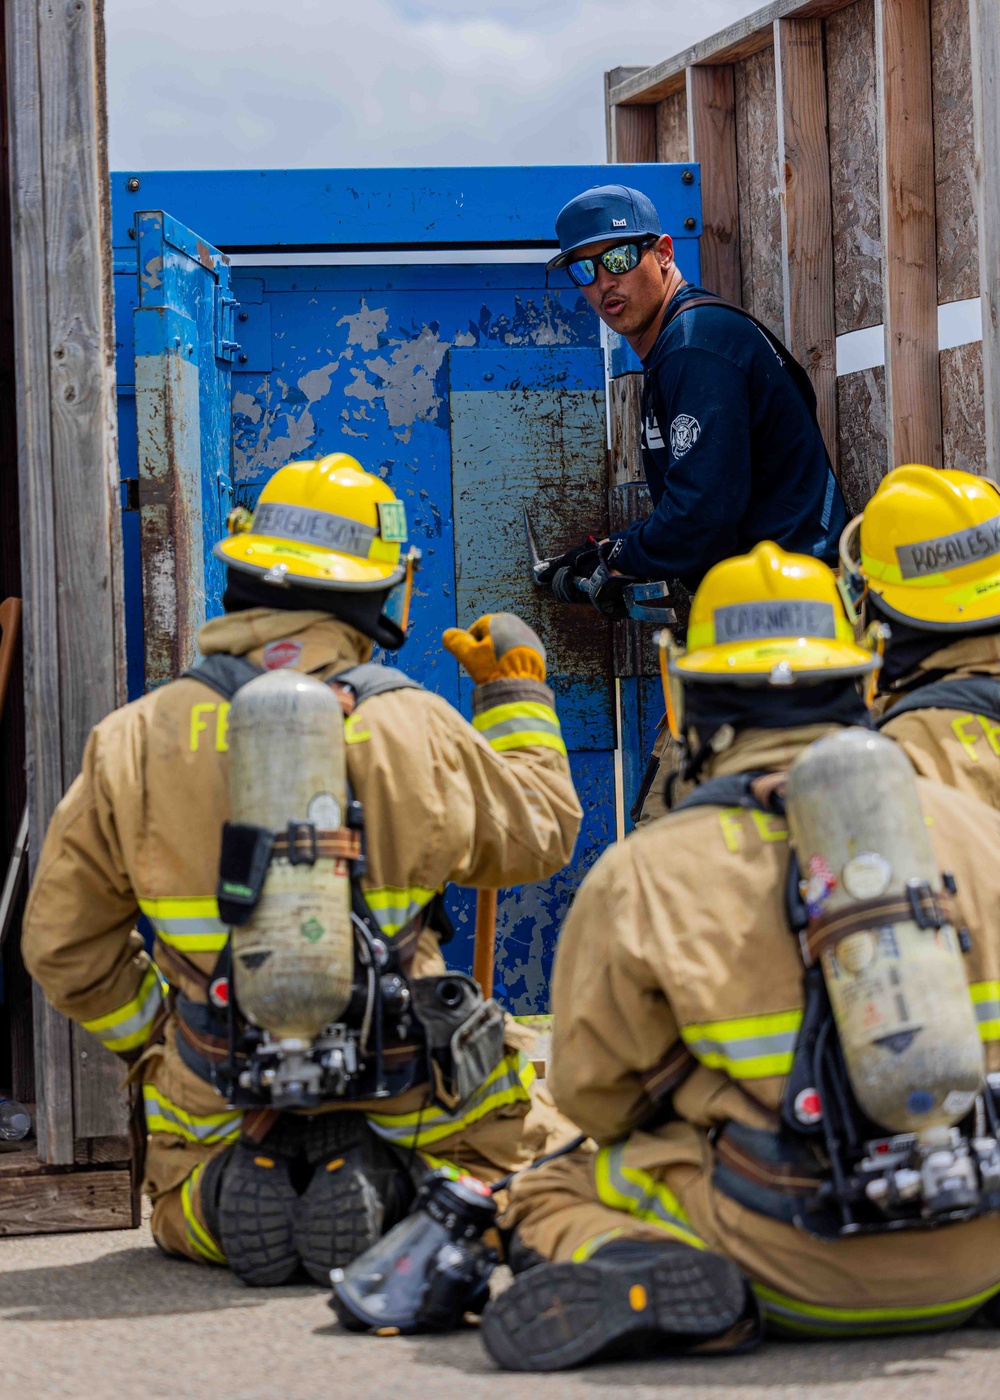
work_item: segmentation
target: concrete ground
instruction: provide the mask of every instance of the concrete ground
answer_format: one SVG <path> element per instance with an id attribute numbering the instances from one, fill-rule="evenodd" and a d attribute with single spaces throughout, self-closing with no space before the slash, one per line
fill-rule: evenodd
<path id="1" fill-rule="evenodd" d="M 513 1375 L 496 1372 L 473 1329 L 441 1338 L 377 1339 L 341 1333 L 321 1291 L 302 1286 L 256 1291 L 244 1287 L 224 1271 L 166 1259 L 157 1252 L 145 1226 L 142 1230 L 0 1240 L 0 1395 L 16 1400 L 55 1396 L 84 1400 L 176 1400 L 427 1400 L 601 1400 L 609 1394 L 635 1400 L 868 1400 L 982 1400 L 996 1396 L 1000 1332 L 970 1331 L 843 1344 L 769 1344 L 756 1354 L 739 1358 L 601 1366 L 559 1376 Z"/>

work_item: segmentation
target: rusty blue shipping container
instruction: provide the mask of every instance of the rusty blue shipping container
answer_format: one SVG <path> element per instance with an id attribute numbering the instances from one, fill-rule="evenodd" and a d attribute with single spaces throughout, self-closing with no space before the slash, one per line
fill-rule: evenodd
<path id="1" fill-rule="evenodd" d="M 517 1013 L 545 1012 L 554 942 L 574 888 L 616 833 L 615 753 L 619 721 L 609 630 L 595 612 L 556 604 L 535 592 L 525 558 L 521 503 L 528 503 L 545 546 L 559 549 L 607 526 L 606 378 L 639 367 L 620 348 L 606 357 L 597 320 L 564 272 L 545 277 L 556 212 L 571 195 L 608 178 L 604 166 L 494 169 L 164 172 L 115 172 L 112 177 L 120 438 L 130 694 L 161 683 L 182 668 L 201 620 L 219 611 L 223 579 L 210 552 L 233 502 L 253 507 L 265 482 L 284 462 L 345 450 L 388 481 L 407 506 L 411 540 L 424 551 L 409 640 L 398 661 L 409 673 L 469 714 L 470 685 L 440 645 L 441 631 L 491 610 L 517 610 L 543 639 L 585 820 L 571 866 L 550 881 L 502 893 L 498 910 L 497 993 Z M 615 177 L 652 196 L 686 277 L 697 280 L 700 207 L 697 165 L 616 166 Z M 626 775 L 640 768 L 655 702 L 653 683 L 630 679 L 623 685 L 622 748 Z M 473 894 L 453 889 L 448 899 L 457 932 L 448 960 L 471 966 Z"/>

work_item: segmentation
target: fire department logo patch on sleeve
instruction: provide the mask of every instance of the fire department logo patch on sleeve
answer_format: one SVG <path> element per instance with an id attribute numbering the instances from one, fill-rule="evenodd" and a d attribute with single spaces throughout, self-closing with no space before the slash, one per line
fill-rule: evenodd
<path id="1" fill-rule="evenodd" d="M 677 459 L 687 454 L 697 441 L 701 433 L 701 428 L 698 420 L 688 414 L 678 414 L 671 423 L 669 432 L 671 454 Z"/>

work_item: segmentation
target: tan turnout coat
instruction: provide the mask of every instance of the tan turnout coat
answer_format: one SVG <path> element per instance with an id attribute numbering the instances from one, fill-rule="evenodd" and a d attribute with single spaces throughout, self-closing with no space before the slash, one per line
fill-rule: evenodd
<path id="1" fill-rule="evenodd" d="M 552 996 L 554 1027 L 548 1082 L 558 1108 L 597 1140 L 597 1155 L 577 1154 L 518 1178 L 509 1215 L 525 1244 L 549 1259 L 582 1259 L 615 1234 L 676 1238 L 730 1255 L 750 1277 L 771 1319 L 790 1328 L 835 1332 L 940 1325 L 966 1316 L 1000 1285 L 1000 1218 L 992 1217 L 941 1229 L 826 1241 L 739 1205 L 715 1187 L 713 1130 L 731 1121 L 773 1129 L 803 1010 L 803 970 L 798 944 L 788 930 L 784 894 L 790 847 L 783 818 L 740 808 L 701 807 L 671 814 L 644 827 L 605 853 L 586 879 L 566 920 L 557 951 Z M 1000 1070 L 1000 815 L 954 789 L 918 779 L 920 799 L 940 867 L 956 874 L 959 912 L 974 938 L 966 964 L 989 1069 Z M 749 731 L 711 764 L 711 777 L 752 770 L 785 771 L 801 748 L 830 729 L 813 725 L 785 732 Z M 640 1132 L 656 1098 L 693 1062 L 695 1067 L 671 1095 L 675 1121 Z"/>
<path id="2" fill-rule="evenodd" d="M 139 1065 L 149 1138 L 146 1186 L 154 1201 L 154 1231 L 168 1249 L 211 1259 L 198 1234 L 201 1212 L 178 1189 L 192 1171 L 239 1135 L 241 1117 L 181 1060 L 172 1015 L 161 1043 L 145 1045 L 165 991 L 135 928 L 141 910 L 156 930 L 155 955 L 172 985 L 204 1003 L 205 986 L 178 971 L 174 951 L 210 974 L 227 937 L 215 901 L 222 826 L 227 816 L 227 702 L 199 680 L 182 677 L 110 715 L 95 728 L 86 747 L 82 770 L 53 816 L 29 899 L 22 938 L 25 962 L 53 1005 Z M 534 680 L 503 680 L 476 688 L 475 727 L 429 690 L 404 689 L 371 697 L 345 723 L 348 776 L 365 810 L 368 866 L 362 885 L 385 937 L 390 938 L 449 881 L 472 887 L 498 888 L 546 878 L 569 860 L 581 818 L 549 689 Z M 379 1103 L 374 1125 L 389 1140 L 454 1160 L 491 1178 L 530 1158 L 538 1144 L 525 1140 L 524 1119 L 532 1100 L 530 1061 L 516 1048 L 517 1031 L 511 1023 L 510 1054 L 461 1116 L 430 1108 L 428 1089 Z M 369 639 L 326 614 L 256 609 L 213 620 L 199 634 L 202 653 L 228 652 L 265 666 L 274 641 L 292 642 L 277 657 L 292 655 L 296 669 L 326 679 L 371 657 Z M 418 976 L 444 970 L 436 937 L 422 933 L 411 970 Z"/>

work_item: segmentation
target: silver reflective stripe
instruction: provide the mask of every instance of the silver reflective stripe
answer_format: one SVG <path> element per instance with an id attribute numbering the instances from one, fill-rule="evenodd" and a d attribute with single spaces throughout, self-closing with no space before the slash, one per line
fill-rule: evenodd
<path id="1" fill-rule="evenodd" d="M 658 1182 L 648 1173 L 637 1168 L 625 1172 L 623 1159 L 628 1141 L 622 1141 L 599 1150 L 595 1162 L 595 1183 L 600 1201 L 611 1208 L 626 1211 L 636 1218 L 652 1222 L 683 1238 L 696 1247 L 703 1247 L 702 1242 L 692 1228 L 689 1218 L 678 1200 L 665 1184 Z"/>
<path id="2" fill-rule="evenodd" d="M 895 547 L 902 579 L 908 579 L 935 574 L 960 567 L 1000 554 L 1000 515 L 981 524 L 925 541 Z"/>
<path id="3" fill-rule="evenodd" d="M 227 934 L 227 927 L 217 919 L 198 917 L 158 917 L 151 920 L 157 933 L 171 940 L 181 937 L 221 934 Z"/>
<path id="4" fill-rule="evenodd" d="M 368 559 L 372 541 L 378 537 L 378 529 L 354 520 L 311 508 L 297 507 L 276 502 L 264 502 L 259 504 L 254 516 L 252 528 L 253 533 L 317 546 Z"/>
<path id="5" fill-rule="evenodd" d="M 238 1135 L 243 1115 L 241 1111 L 210 1115 L 192 1115 L 173 1104 L 158 1092 L 154 1085 L 144 1084 L 143 1095 L 147 1128 L 151 1132 L 167 1132 L 205 1144 L 233 1138 Z"/>
<path id="6" fill-rule="evenodd" d="M 714 1054 L 736 1062 L 773 1055 L 793 1053 L 797 1041 L 798 1030 L 790 1030 L 763 1035 L 726 1041 L 706 1038 L 692 1039 L 684 1038 L 689 1049 L 700 1059 Z"/>
<path id="7" fill-rule="evenodd" d="M 978 1024 L 1000 1019 L 1000 997 L 994 997 L 990 999 L 973 1003 Z"/>
<path id="8" fill-rule="evenodd" d="M 159 979 L 154 970 L 151 984 L 140 1008 L 124 1020 L 113 1024 L 104 1026 L 98 1033 L 102 1040 L 116 1042 L 143 1030 L 151 1022 L 162 1002 L 163 996 Z"/>
<path id="9" fill-rule="evenodd" d="M 483 738 L 490 742 L 503 736 L 521 734 L 528 732 L 539 732 L 561 737 L 561 727 L 557 719 L 553 720 L 543 719 L 533 715 L 522 715 L 497 722 L 479 730 Z"/>
<path id="10" fill-rule="evenodd" d="M 728 605 L 714 610 L 715 643 L 723 643 L 779 637 L 800 636 L 836 638 L 836 619 L 833 605 L 811 600 L 776 600 L 770 601 Z"/>
<path id="11" fill-rule="evenodd" d="M 426 1142 L 444 1138 L 481 1114 L 476 1111 L 490 1108 L 493 1099 L 519 1091 L 519 1097 L 528 1097 L 521 1076 L 520 1055 L 514 1054 L 506 1058 L 461 1108 L 460 1112 L 450 1113 L 443 1111 L 411 1112 L 400 1116 L 400 1122 L 393 1123 L 393 1114 L 367 1114 L 368 1121 L 374 1132 L 384 1139 L 402 1146 L 418 1146 Z"/>

